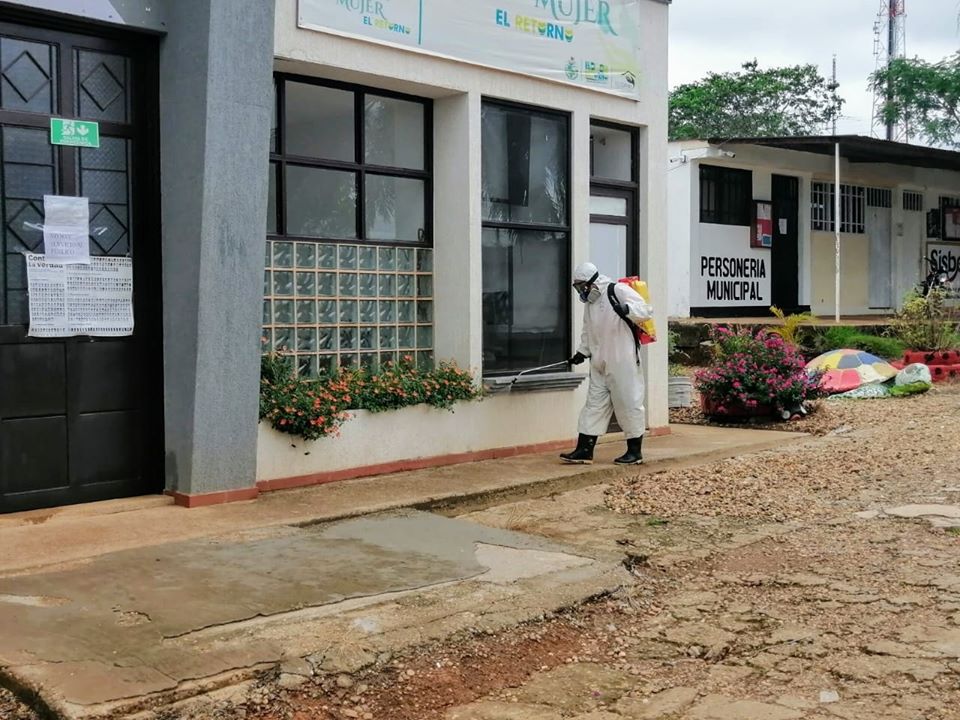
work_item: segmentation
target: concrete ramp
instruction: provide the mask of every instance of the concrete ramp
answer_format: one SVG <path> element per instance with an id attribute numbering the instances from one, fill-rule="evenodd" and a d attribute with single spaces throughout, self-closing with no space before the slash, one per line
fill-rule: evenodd
<path id="1" fill-rule="evenodd" d="M 5 682 L 25 696 L 36 693 L 41 703 L 63 717 L 77 718 L 138 711 L 243 680 L 257 671 L 298 661 L 299 672 L 350 671 L 374 661 L 379 651 L 455 632 L 459 624 L 512 623 L 616 586 L 619 580 L 614 564 L 580 556 L 545 540 L 414 510 L 308 527 L 279 527 L 229 538 L 197 540 L 111 553 L 62 570 L 44 571 L 0 579 L 0 664 Z"/>

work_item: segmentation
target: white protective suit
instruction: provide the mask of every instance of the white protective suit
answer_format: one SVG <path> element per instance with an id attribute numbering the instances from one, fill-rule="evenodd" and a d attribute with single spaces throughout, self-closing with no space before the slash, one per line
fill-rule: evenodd
<path id="1" fill-rule="evenodd" d="M 595 283 L 599 290 L 585 305 L 584 322 L 579 352 L 590 359 L 590 375 L 587 401 L 580 415 L 578 432 L 584 435 L 599 436 L 606 434 L 614 411 L 626 438 L 631 439 L 643 436 L 646 428 L 644 377 L 635 339 L 630 328 L 612 307 L 606 288 L 614 281 L 600 274 Z M 616 296 L 631 320 L 636 323 L 653 317 L 653 309 L 629 286 L 618 282 L 615 286 Z M 580 282 L 590 281 L 597 269 L 589 263 L 577 268 L 574 280 Z"/>

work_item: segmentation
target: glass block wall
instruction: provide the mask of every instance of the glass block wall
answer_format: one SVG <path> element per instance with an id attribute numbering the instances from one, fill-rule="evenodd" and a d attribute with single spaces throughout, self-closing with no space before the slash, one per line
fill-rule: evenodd
<path id="1" fill-rule="evenodd" d="M 422 248 L 269 240 L 266 244 L 262 348 L 264 352 L 278 351 L 295 356 L 297 372 L 302 377 L 315 377 L 343 368 L 364 367 L 375 371 L 384 363 L 410 355 L 422 369 L 433 365 L 433 250 Z"/>

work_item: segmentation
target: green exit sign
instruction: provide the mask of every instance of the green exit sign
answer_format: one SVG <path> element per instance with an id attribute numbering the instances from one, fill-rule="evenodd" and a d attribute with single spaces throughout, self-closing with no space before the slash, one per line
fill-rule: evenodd
<path id="1" fill-rule="evenodd" d="M 52 145 L 59 145 L 92 148 L 100 148 L 99 126 L 98 122 L 74 120 L 58 118 L 50 118 L 50 140 Z"/>

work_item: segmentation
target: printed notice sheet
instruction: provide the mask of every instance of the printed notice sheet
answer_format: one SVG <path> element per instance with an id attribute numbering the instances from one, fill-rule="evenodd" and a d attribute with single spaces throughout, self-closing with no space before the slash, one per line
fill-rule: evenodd
<path id="1" fill-rule="evenodd" d="M 26 254 L 30 317 L 29 337 L 68 337 L 82 335 L 101 337 L 131 336 L 134 326 L 132 297 L 133 283 L 132 259 L 124 257 L 92 257 L 89 265 L 51 263 L 44 255 Z"/>
<path id="2" fill-rule="evenodd" d="M 79 197 L 44 195 L 44 221 L 43 230 L 45 255 L 48 261 L 66 264 L 78 263 L 83 264 L 90 264 L 89 243 L 89 208 L 88 197 Z"/>

